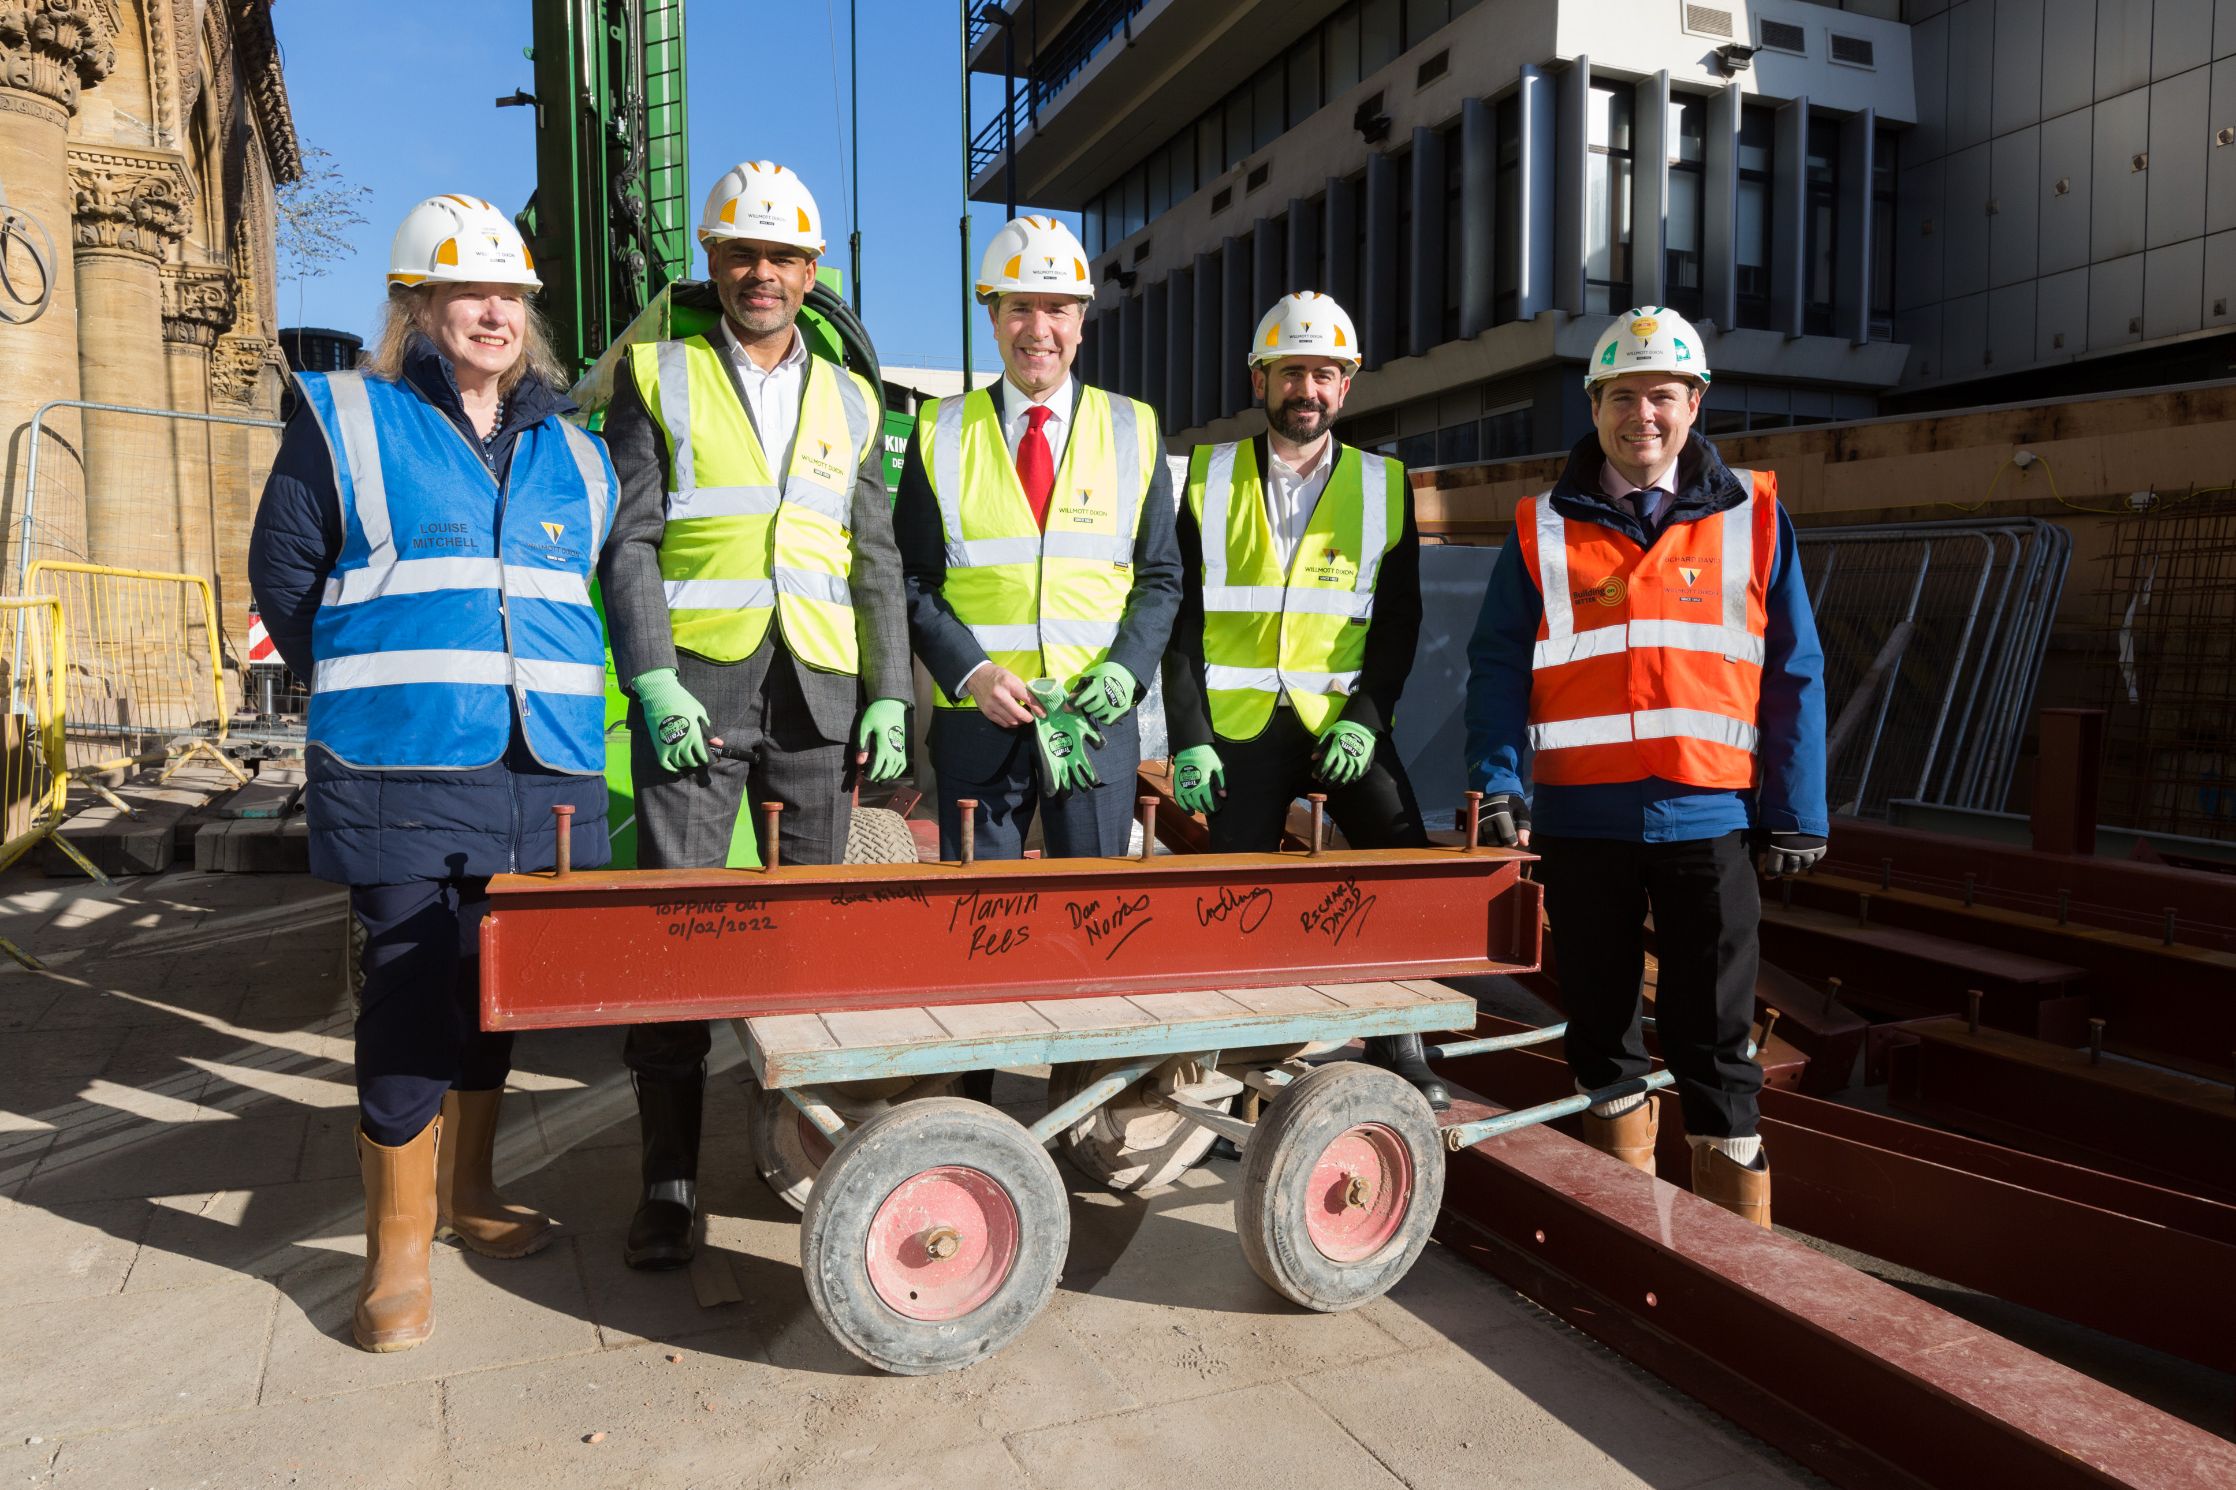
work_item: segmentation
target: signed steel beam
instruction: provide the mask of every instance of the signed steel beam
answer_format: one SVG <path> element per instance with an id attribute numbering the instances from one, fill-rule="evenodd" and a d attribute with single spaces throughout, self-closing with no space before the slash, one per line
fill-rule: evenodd
<path id="1" fill-rule="evenodd" d="M 657 870 L 498 877 L 490 882 L 491 913 L 483 924 L 482 1024 L 495 1030 L 1223 988 L 1498 973 L 1537 966 L 1540 890 L 1519 875 L 1530 856 L 1494 849 L 1436 848 L 1287 854 L 1009 861 L 922 865 L 785 866 L 771 871 Z"/>

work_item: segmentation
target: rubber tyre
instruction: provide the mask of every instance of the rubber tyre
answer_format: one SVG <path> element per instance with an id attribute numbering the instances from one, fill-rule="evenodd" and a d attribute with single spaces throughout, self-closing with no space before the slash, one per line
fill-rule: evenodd
<path id="1" fill-rule="evenodd" d="M 858 807 L 853 811 L 843 861 L 847 864 L 915 864 L 920 861 L 917 846 L 905 818 L 889 809 Z"/>
<path id="2" fill-rule="evenodd" d="M 1440 1206 L 1444 1180 L 1444 1155 L 1435 1116 L 1418 1090 L 1393 1073 L 1353 1061 L 1317 1066 L 1273 1098 L 1244 1152 L 1242 1186 L 1236 1205 L 1237 1231 L 1246 1260 L 1263 1281 L 1292 1302 L 1323 1313 L 1349 1310 L 1380 1296 L 1404 1276 L 1427 1243 Z M 1410 1166 L 1410 1177 L 1391 1234 L 1371 1254 L 1352 1261 L 1334 1260 L 1315 1242 L 1308 1218 L 1314 1206 L 1326 1206 L 1328 1195 L 1314 1192 L 1314 1168 L 1329 1147 L 1364 1126 L 1396 1146 Z"/>
<path id="3" fill-rule="evenodd" d="M 841 1346 L 881 1370 L 905 1376 L 959 1369 L 991 1356 L 1024 1332 L 1050 1300 L 1065 1262 L 1069 1236 L 1069 1198 L 1053 1161 L 1022 1126 L 993 1108 L 961 1098 L 939 1097 L 903 1104 L 871 1119 L 840 1144 L 811 1190 L 801 1224 L 801 1272 L 814 1310 Z M 933 1170 L 953 1167 L 971 1171 L 999 1189 L 1014 1209 L 1014 1249 L 990 1294 L 967 1312 L 945 1320 L 911 1318 L 887 1304 L 873 1279 L 872 1236 L 881 1208 L 903 1185 Z"/>
<path id="4" fill-rule="evenodd" d="M 1131 1191 L 1170 1184 L 1206 1157 L 1218 1135 L 1144 1099 L 1146 1077 L 1058 1136 L 1064 1156 L 1085 1176 L 1117 1191 Z M 1077 1095 L 1092 1079 L 1096 1063 L 1073 1062 L 1054 1065 L 1048 1081 L 1048 1105 L 1050 1111 Z M 1192 1064 L 1181 1068 L 1182 1084 L 1202 1079 L 1201 1069 Z M 1210 1104 L 1225 1112 L 1231 1110 L 1231 1098 Z"/>
<path id="5" fill-rule="evenodd" d="M 804 1210 L 808 1194 L 831 1152 L 831 1144 L 781 1091 L 754 1086 L 749 1098 L 745 1124 L 749 1153 L 759 1175 L 777 1197 L 797 1213 Z M 892 1107 L 886 1094 L 906 1083 L 877 1082 L 841 1085 L 825 1091 L 850 1130 Z M 870 1088 L 875 1095 L 863 1093 L 862 1087 Z"/>

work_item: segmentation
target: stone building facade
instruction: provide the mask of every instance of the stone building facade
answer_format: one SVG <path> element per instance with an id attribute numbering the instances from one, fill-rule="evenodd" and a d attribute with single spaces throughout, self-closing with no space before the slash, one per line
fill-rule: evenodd
<path id="1" fill-rule="evenodd" d="M 199 574 L 211 579 L 236 656 L 246 631 L 245 551 L 254 503 L 277 440 L 270 429 L 58 408 L 43 421 L 34 490 L 29 462 L 33 413 L 53 399 L 276 420 L 284 374 L 276 338 L 275 187 L 300 175 L 301 160 L 266 0 L 0 0 L 0 191 L 23 227 L 0 243 L 14 297 L 0 293 L 0 520 L 9 592 L 27 555 Z M 52 289 L 45 312 L 28 318 L 42 280 Z M 42 230 L 54 242 L 51 259 L 38 253 Z"/>

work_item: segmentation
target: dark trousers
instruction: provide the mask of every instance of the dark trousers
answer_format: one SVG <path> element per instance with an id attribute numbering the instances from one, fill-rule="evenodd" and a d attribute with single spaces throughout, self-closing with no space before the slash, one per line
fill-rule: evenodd
<path id="1" fill-rule="evenodd" d="M 815 725 L 788 650 L 772 644 L 772 654 L 756 685 L 742 686 L 750 674 L 685 655 L 679 659 L 679 681 L 709 710 L 709 733 L 750 758 L 713 757 L 705 767 L 679 774 L 662 771 L 638 704 L 631 703 L 630 719 L 639 865 L 645 868 L 707 868 L 725 864 L 738 811 L 745 801 L 783 803 L 778 826 L 779 863 L 830 864 L 842 861 L 852 818 L 847 776 L 854 752 L 849 744 L 826 740 Z M 641 1077 L 679 1079 L 695 1074 L 711 1047 L 710 1031 L 704 1020 L 631 1025 L 624 1039 L 624 1063 Z M 763 818 L 756 809 L 753 820 L 757 849 L 766 864 L 770 854 Z"/>
<path id="2" fill-rule="evenodd" d="M 1658 960 L 1657 1033 L 1661 1054 L 1675 1076 L 1687 1134 L 1696 1137 L 1745 1137 L 1756 1133 L 1761 1070 L 1744 1052 L 1753 1024 L 1753 995 L 1758 965 L 1759 886 L 1742 831 L 1710 839 L 1660 843 L 1574 838 L 1533 838 L 1568 1025 L 1565 1048 L 1574 1078 L 1588 1091 L 1648 1075 L 1650 1065 L 1640 1026 L 1645 916 L 1651 909 Z"/>
<path id="3" fill-rule="evenodd" d="M 1326 792 L 1328 812 L 1350 846 L 1358 848 L 1424 847 L 1428 842 L 1417 801 L 1388 733 L 1379 734 L 1370 767 L 1359 780 L 1340 788 L 1315 779 L 1312 753 L 1318 741 L 1289 708 L 1276 707 L 1266 729 L 1249 741 L 1216 740 L 1215 745 L 1224 769 L 1226 795 L 1208 817 L 1211 852 L 1270 852 L 1277 849 L 1292 801 L 1307 793 Z"/>
<path id="4" fill-rule="evenodd" d="M 488 906 L 486 877 L 351 886 L 351 911 L 366 932 L 361 1003 L 355 1030 L 355 1061 L 362 1130 L 376 1143 L 393 1148 L 414 1139 L 437 1114 L 446 1090 L 480 1091 L 501 1088 L 510 1069 L 513 1035 L 483 1032 L 479 1024 L 479 928 Z"/>
<path id="5" fill-rule="evenodd" d="M 1096 727 L 1105 744 L 1087 748 L 1101 785 L 1044 797 L 1039 786 L 1037 733 L 1032 725 L 1005 728 L 991 723 L 977 709 L 935 709 L 927 741 L 937 777 L 941 856 L 949 861 L 960 857 L 961 800 L 974 800 L 974 856 L 985 859 L 1019 859 L 1036 813 L 1042 818 L 1045 853 L 1052 858 L 1115 856 L 1126 852 L 1138 793 L 1139 742 L 1137 713 L 1131 711 L 1114 725 Z"/>

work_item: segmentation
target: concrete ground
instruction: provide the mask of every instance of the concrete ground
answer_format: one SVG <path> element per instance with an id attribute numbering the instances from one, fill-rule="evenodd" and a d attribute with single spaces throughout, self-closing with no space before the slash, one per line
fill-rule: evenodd
<path id="1" fill-rule="evenodd" d="M 16 873 L 0 880 L 0 933 L 49 960 L 49 972 L 0 971 L 0 1484 L 117 1487 L 379 1486 L 884 1487 L 1140 1486 L 1687 1487 L 1748 1490 L 1813 1482 L 1772 1453 L 1434 1246 L 1392 1294 L 1354 1313 L 1320 1317 L 1283 1304 L 1250 1273 L 1231 1234 L 1232 1166 L 1213 1162 L 1162 1193 L 1123 1197 L 1077 1182 L 1069 1268 L 1052 1305 L 1024 1338 L 993 1362 L 938 1378 L 886 1378 L 836 1348 L 809 1309 L 799 1278 L 794 1220 L 755 1178 L 743 1149 L 744 1066 L 725 1031 L 710 1092 L 702 1192 L 711 1214 L 705 1263 L 695 1274 L 638 1275 L 621 1265 L 619 1240 L 633 1200 L 634 1120 L 612 1030 L 523 1037 L 499 1162 L 514 1197 L 550 1209 L 566 1227 L 556 1246 L 521 1262 L 494 1262 L 438 1247 L 436 1335 L 417 1351 L 373 1357 L 350 1346 L 347 1322 L 362 1246 L 346 1004 L 339 976 L 341 892 L 301 877 L 169 875 L 103 890 Z M 1012 1076 L 997 1095 L 1030 1104 L 1033 1084 Z"/>

